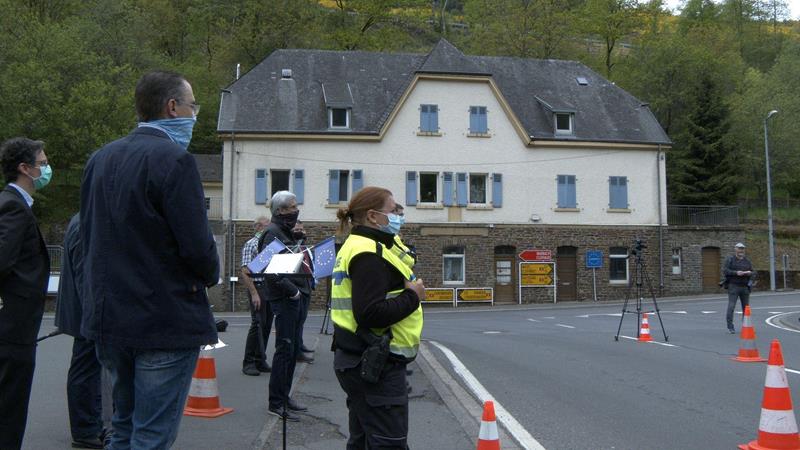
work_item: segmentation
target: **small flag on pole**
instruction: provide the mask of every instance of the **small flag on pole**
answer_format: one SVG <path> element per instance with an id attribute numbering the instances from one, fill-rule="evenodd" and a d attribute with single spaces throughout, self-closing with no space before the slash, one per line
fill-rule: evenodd
<path id="1" fill-rule="evenodd" d="M 271 243 L 264 248 L 247 266 L 251 273 L 261 273 L 267 266 L 272 258 L 273 255 L 279 253 L 287 248 L 280 240 L 274 239 Z"/>
<path id="2" fill-rule="evenodd" d="M 335 263 L 335 241 L 334 237 L 330 237 L 313 247 L 314 261 L 314 278 L 318 279 L 329 276 L 332 274 Z"/>

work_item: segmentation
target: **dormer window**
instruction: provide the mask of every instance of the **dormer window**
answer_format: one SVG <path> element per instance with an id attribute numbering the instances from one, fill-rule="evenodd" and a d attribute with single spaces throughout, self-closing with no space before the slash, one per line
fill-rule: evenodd
<path id="1" fill-rule="evenodd" d="M 555 113 L 555 134 L 560 135 L 573 135 L 573 113 Z"/>
<path id="2" fill-rule="evenodd" d="M 329 128 L 334 129 L 350 129 L 350 117 L 351 109 L 347 108 L 328 108 L 328 120 Z"/>

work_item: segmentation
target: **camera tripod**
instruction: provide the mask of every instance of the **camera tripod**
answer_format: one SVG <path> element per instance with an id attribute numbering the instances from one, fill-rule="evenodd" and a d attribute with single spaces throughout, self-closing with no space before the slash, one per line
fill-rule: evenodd
<path id="1" fill-rule="evenodd" d="M 660 312 L 649 276 L 647 271 L 645 262 L 642 256 L 642 246 L 639 244 L 628 258 L 635 255 L 635 263 L 631 280 L 627 289 L 617 333 L 615 336 L 615 341 L 619 340 L 622 323 L 626 313 L 636 313 L 637 319 L 637 331 L 636 335 L 639 339 L 641 330 L 640 326 L 642 314 L 655 312 L 657 316 L 664 336 L 665 342 L 669 340 L 661 318 Z M 643 295 L 643 288 L 645 283 L 653 303 L 654 310 L 642 311 Z M 636 306 L 635 310 L 628 310 L 629 300 L 635 283 L 636 289 Z"/>

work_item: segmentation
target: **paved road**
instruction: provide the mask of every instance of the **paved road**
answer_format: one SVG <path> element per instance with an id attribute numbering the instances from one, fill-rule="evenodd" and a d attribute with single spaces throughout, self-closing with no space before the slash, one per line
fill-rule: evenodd
<path id="1" fill-rule="evenodd" d="M 449 348 L 494 397 L 506 408 L 527 431 L 546 448 L 571 449 L 623 449 L 658 448 L 695 449 L 731 448 L 756 438 L 765 376 L 765 364 L 747 364 L 732 361 L 740 346 L 740 335 L 728 335 L 724 322 L 724 312 L 727 301 L 720 298 L 659 302 L 670 346 L 624 339 L 614 340 L 619 320 L 620 305 L 575 305 L 567 307 L 495 309 L 489 313 L 476 310 L 447 313 L 430 311 L 426 317 L 425 337 Z M 800 294 L 756 295 L 751 300 L 758 347 L 763 357 L 768 357 L 769 342 L 774 338 L 781 339 L 787 368 L 800 369 L 800 333 L 775 328 L 764 323 L 767 318 L 781 314 L 786 323 L 796 324 L 800 305 Z M 624 319 L 622 335 L 636 336 L 635 315 Z M 795 399 L 800 398 L 800 376 L 790 372 L 789 381 Z M 663 343 L 663 337 L 657 319 L 650 320 L 653 337 Z"/>

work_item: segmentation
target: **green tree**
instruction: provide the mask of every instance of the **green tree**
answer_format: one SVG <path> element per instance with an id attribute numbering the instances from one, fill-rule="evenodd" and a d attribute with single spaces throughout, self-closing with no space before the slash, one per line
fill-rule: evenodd
<path id="1" fill-rule="evenodd" d="M 636 0 L 587 0 L 583 10 L 584 31 L 591 37 L 597 37 L 602 41 L 604 53 L 604 66 L 606 77 L 611 78 L 612 70 L 616 63 L 613 56 L 614 52 L 621 40 L 631 35 L 642 24 L 639 14 L 639 10 Z"/>

